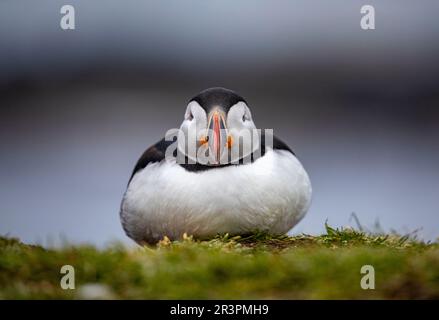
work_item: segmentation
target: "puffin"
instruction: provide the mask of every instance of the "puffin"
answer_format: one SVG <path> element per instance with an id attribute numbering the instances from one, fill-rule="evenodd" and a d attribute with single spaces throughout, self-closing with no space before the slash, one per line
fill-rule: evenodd
<path id="1" fill-rule="evenodd" d="M 183 121 L 179 127 L 144 152 L 134 167 L 120 206 L 120 220 L 126 235 L 142 246 L 155 244 L 166 237 L 172 241 L 181 239 L 188 235 L 198 239 L 209 239 L 221 234 L 238 235 L 248 235 L 257 232 L 279 235 L 287 233 L 304 217 L 310 206 L 312 191 L 309 176 L 291 148 L 276 136 L 271 129 L 261 130 L 256 127 L 247 101 L 234 91 L 216 86 L 200 92 L 187 103 Z"/>

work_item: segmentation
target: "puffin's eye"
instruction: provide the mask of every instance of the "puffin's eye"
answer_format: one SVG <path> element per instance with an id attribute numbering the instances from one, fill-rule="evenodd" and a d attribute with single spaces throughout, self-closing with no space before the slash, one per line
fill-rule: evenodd
<path id="1" fill-rule="evenodd" d="M 191 110 L 189 113 L 188 120 L 191 121 L 193 120 L 193 115 Z"/>
<path id="2" fill-rule="evenodd" d="M 246 117 L 245 113 L 242 117 L 242 121 L 245 122 L 246 121 Z"/>

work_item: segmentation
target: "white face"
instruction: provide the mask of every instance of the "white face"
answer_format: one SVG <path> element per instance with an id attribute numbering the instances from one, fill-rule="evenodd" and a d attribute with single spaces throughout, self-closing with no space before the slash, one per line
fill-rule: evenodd
<path id="1" fill-rule="evenodd" d="M 203 108 L 195 101 L 191 101 L 188 105 L 180 129 L 183 136 L 179 136 L 178 141 L 178 146 L 180 151 L 187 155 L 190 160 L 209 165 L 214 165 L 232 163 L 249 155 L 259 147 L 259 137 L 248 106 L 242 101 L 232 106 L 226 115 L 220 106 L 214 108 L 207 115 Z"/>

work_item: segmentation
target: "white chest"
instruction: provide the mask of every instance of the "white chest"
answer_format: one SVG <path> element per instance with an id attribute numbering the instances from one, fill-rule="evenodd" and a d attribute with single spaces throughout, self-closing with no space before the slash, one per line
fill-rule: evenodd
<path id="1" fill-rule="evenodd" d="M 129 236 L 138 242 L 156 242 L 166 235 L 172 239 L 179 238 L 184 233 L 200 237 L 209 237 L 219 233 L 241 234 L 261 230 L 273 233 L 286 233 L 305 215 L 311 201 L 311 185 L 307 174 L 298 160 L 290 152 L 269 150 L 265 155 L 251 164 L 232 166 L 199 172 L 189 172 L 174 162 L 166 161 L 150 164 L 135 175 L 129 185 L 123 200 L 121 210 L 121 219 L 125 230 Z"/>

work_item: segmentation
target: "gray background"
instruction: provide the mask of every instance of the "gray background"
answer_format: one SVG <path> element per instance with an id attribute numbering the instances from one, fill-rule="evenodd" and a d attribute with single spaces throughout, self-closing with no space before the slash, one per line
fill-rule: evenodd
<path id="1" fill-rule="evenodd" d="M 314 186 L 314 199 L 309 213 L 293 232 L 320 233 L 326 219 L 334 226 L 354 224 L 349 218 L 354 211 L 365 226 L 372 227 L 377 219 L 385 230 L 395 229 L 404 233 L 421 227 L 420 236 L 431 240 L 439 236 L 439 147 L 438 81 L 439 77 L 439 26 L 437 1 L 298 1 L 69 1 L 76 9 L 76 31 L 62 31 L 59 26 L 61 6 L 67 1 L 43 1 L 3 0 L 0 7 L 0 233 L 19 237 L 25 241 L 51 244 L 64 237 L 73 242 L 90 242 L 101 245 L 115 239 L 129 243 L 120 226 L 118 214 L 120 201 L 133 166 L 144 149 L 161 138 L 168 129 L 180 126 L 188 99 L 201 90 L 213 86 L 223 86 L 237 91 L 249 101 L 257 127 L 270 128 L 293 148 L 309 173 Z M 360 27 L 360 7 L 370 3 L 376 8 L 376 31 L 363 31 Z"/>

